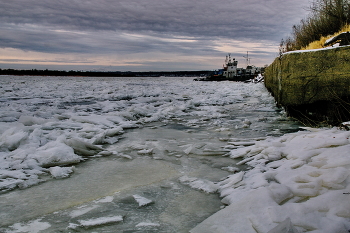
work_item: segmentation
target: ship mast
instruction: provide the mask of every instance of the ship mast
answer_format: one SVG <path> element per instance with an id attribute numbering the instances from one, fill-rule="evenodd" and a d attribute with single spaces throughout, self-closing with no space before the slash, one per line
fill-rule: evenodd
<path id="1" fill-rule="evenodd" d="M 249 66 L 250 60 L 249 55 L 247 50 L 247 55 L 242 57 L 246 58 L 247 64 L 247 66 Z"/>

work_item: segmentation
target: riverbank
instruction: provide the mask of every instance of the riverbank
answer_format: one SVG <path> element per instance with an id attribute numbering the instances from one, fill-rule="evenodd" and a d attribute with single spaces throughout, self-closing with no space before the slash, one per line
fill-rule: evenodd
<path id="1" fill-rule="evenodd" d="M 321 123 L 325 123 L 333 125 L 338 125 L 342 122 L 350 119 L 350 46 L 305 51 L 291 52 L 283 54 L 274 61 L 265 71 L 265 85 L 275 98 L 277 104 L 284 107 L 289 115 L 296 118 L 309 125 L 317 125 Z"/>

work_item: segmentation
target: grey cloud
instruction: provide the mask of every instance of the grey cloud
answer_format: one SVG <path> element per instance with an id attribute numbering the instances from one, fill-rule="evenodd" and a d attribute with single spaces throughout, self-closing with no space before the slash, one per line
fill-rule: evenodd
<path id="1" fill-rule="evenodd" d="M 203 0 L 199 1 L 177 0 L 170 1 L 158 0 L 123 0 L 115 1 L 107 0 L 89 1 L 79 0 L 75 1 L 67 0 L 43 0 L 39 1 L 33 0 L 13 0 L 0 3 L 0 21 L 21 24 L 25 23 L 68 28 L 76 30 L 115 30 L 138 31 L 151 31 L 201 36 L 214 36 L 220 34 L 224 37 L 232 37 L 241 38 L 246 37 L 253 38 L 260 37 L 264 39 L 268 39 L 276 35 L 284 25 L 284 21 L 295 17 L 296 12 L 290 9 L 297 9 L 295 5 L 301 4 L 303 0 L 290 1 L 272 0 L 259 1 L 255 0 L 238 0 L 234 1 L 222 0 Z"/>
<path id="2" fill-rule="evenodd" d="M 204 56 L 222 59 L 223 53 L 217 49 L 217 42 L 223 39 L 237 41 L 236 47 L 241 51 L 245 51 L 239 42 L 261 42 L 278 45 L 280 39 L 290 32 L 292 25 L 299 22 L 304 13 L 303 9 L 306 5 L 305 0 L 202 0 L 198 1 L 182 0 L 73 0 L 0 0 L 0 48 L 16 48 L 21 50 L 48 53 L 62 54 L 62 56 L 67 53 L 99 55 L 125 55 L 132 54 L 136 56 L 140 54 L 154 53 L 188 56 Z M 263 48 L 256 48 L 258 51 L 252 51 L 252 56 L 272 59 L 275 54 Z M 167 63 L 169 68 L 177 66 L 187 67 L 196 63 Z M 148 64 L 144 63 L 144 67 L 152 68 L 156 64 Z M 244 53 L 237 53 L 236 56 L 243 57 Z M 187 38 L 193 41 L 188 43 Z M 201 65 L 197 63 L 197 68 Z"/>
<path id="3" fill-rule="evenodd" d="M 123 54 L 143 52 L 153 52 L 158 51 L 167 52 L 188 53 L 196 49 L 204 52 L 210 51 L 215 52 L 211 47 L 211 42 L 205 39 L 197 38 L 196 42 L 190 43 L 180 41 L 168 43 L 167 39 L 172 40 L 179 38 L 170 36 L 163 34 L 150 33 L 150 35 L 142 36 L 133 40 L 132 36 L 128 37 L 124 36 L 122 32 L 118 31 L 101 31 L 97 32 L 89 31 L 82 33 L 77 33 L 59 30 L 50 30 L 49 28 L 41 27 L 39 28 L 27 26 L 11 25 L 12 27 L 0 28 L 0 47 L 4 48 L 9 47 L 25 50 L 30 50 L 49 53 L 80 53 L 103 54 L 111 54 L 116 53 Z"/>

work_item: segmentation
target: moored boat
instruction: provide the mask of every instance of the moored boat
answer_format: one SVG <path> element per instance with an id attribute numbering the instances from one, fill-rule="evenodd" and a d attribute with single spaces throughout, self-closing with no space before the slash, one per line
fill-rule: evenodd
<path id="1" fill-rule="evenodd" d="M 256 78 L 260 73 L 259 80 L 261 80 L 261 76 L 262 70 L 264 68 L 253 66 L 248 64 L 246 68 L 237 68 L 238 62 L 235 58 L 231 58 L 231 53 L 226 56 L 225 62 L 222 69 L 215 71 L 207 77 L 199 79 L 193 79 L 196 81 L 242 81 L 244 82 L 256 79 Z M 248 57 L 247 60 L 249 61 Z"/>

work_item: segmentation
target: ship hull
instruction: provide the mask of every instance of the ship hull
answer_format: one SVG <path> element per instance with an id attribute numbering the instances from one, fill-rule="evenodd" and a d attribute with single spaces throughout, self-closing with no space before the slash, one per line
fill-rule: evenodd
<path id="1" fill-rule="evenodd" d="M 237 75 L 232 77 L 228 77 L 221 75 L 212 75 L 204 78 L 198 79 L 194 79 L 194 81 L 238 81 L 245 82 L 254 79 L 254 77 L 257 75 Z"/>

